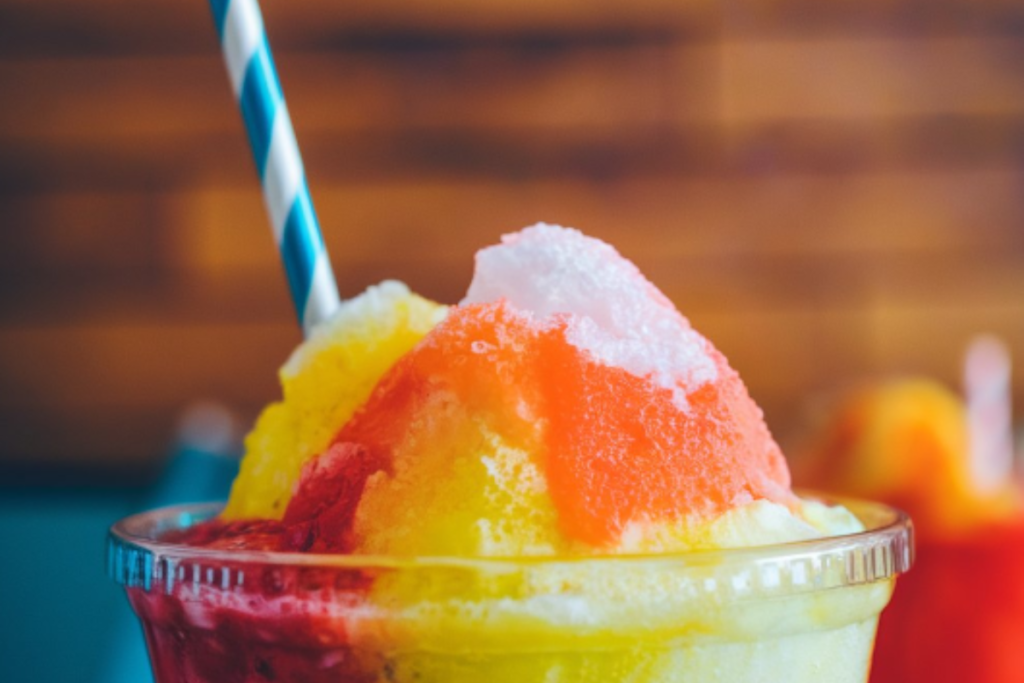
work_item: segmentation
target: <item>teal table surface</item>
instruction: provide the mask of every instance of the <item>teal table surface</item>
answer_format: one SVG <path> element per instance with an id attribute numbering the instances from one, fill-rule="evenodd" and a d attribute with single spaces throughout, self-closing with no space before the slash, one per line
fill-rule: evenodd
<path id="1" fill-rule="evenodd" d="M 145 487 L 18 488 L 0 485 L 0 650 L 4 655 L 5 683 L 145 683 L 151 680 L 141 632 L 120 587 L 107 578 L 105 564 L 105 540 L 108 527 L 123 516 L 146 509 L 174 503 L 225 499 L 237 466 L 237 460 L 183 446 L 171 458 L 157 484 Z"/>

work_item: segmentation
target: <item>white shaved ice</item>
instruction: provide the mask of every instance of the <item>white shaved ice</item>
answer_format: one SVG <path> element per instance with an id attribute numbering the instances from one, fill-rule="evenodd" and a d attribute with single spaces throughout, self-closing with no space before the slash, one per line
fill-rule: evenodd
<path id="1" fill-rule="evenodd" d="M 681 409 L 687 407 L 686 395 L 717 378 L 717 367 L 707 351 L 707 343 L 659 290 L 646 280 L 639 270 L 608 244 L 569 228 L 542 223 L 502 238 L 502 244 L 481 250 L 477 255 L 474 277 L 462 304 L 481 303 L 504 299 L 514 308 L 531 313 L 539 321 L 557 314 L 568 321 L 567 340 L 577 348 L 588 351 L 600 363 L 619 368 L 673 392 L 673 400 Z"/>

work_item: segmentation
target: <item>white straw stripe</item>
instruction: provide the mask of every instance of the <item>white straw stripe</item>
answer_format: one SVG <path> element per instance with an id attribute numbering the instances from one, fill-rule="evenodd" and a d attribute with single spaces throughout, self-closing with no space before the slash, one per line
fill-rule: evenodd
<path id="1" fill-rule="evenodd" d="M 236 98 L 240 94 L 249 62 L 261 41 L 263 30 L 261 14 L 254 0 L 232 0 L 229 7 L 224 29 L 223 48 L 230 80 Z"/>
<path id="2" fill-rule="evenodd" d="M 1011 480 L 1013 464 L 1012 403 L 1011 381 L 1012 367 L 1009 350 L 1000 339 L 989 335 L 981 335 L 972 340 L 966 353 L 964 378 L 969 434 L 970 464 L 975 483 L 979 489 L 988 492 L 999 489 Z"/>
<path id="3" fill-rule="evenodd" d="M 272 225 L 275 241 L 280 245 L 288 215 L 303 183 L 303 168 L 293 130 L 286 107 L 282 104 L 275 119 L 263 182 L 264 194 Z"/>
<path id="4" fill-rule="evenodd" d="M 340 305 L 340 301 L 336 285 L 325 250 L 321 250 L 317 256 L 310 288 L 309 296 L 303 314 L 303 325 L 307 338 L 312 327 L 333 315 Z"/>
<path id="5" fill-rule="evenodd" d="M 242 110 L 258 172 L 263 179 L 264 201 L 268 210 L 274 237 L 282 256 L 292 297 L 305 331 L 332 315 L 340 305 L 337 289 L 312 205 L 297 144 L 271 57 L 257 0 L 228 0 L 221 28 L 223 51 L 232 88 Z M 210 5 L 220 22 L 223 0 L 214 0 Z M 261 53 L 265 59 L 256 61 Z"/>

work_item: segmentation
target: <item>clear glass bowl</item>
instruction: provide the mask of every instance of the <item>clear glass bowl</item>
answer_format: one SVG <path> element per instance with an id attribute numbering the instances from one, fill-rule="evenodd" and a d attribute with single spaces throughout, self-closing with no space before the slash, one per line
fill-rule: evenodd
<path id="1" fill-rule="evenodd" d="M 759 680 L 865 682 L 878 615 L 889 599 L 896 576 L 908 570 L 913 560 L 913 526 L 903 513 L 877 503 L 841 501 L 867 528 L 860 533 L 766 546 L 669 554 L 575 558 L 489 558 L 348 556 L 212 549 L 162 542 L 161 537 L 217 515 L 220 505 L 193 505 L 161 509 L 127 518 L 111 527 L 108 546 L 108 573 L 124 587 L 146 634 L 157 682 L 226 683 L 233 681 L 491 683 L 726 681 L 733 683 Z"/>

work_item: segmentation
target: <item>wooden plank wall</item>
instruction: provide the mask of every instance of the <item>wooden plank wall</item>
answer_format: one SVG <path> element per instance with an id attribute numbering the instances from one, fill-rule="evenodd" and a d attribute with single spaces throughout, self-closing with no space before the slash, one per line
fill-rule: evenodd
<path id="1" fill-rule="evenodd" d="M 385 278 L 399 278 L 431 297 L 455 302 L 469 281 L 472 252 L 506 232 L 542 220 L 576 226 L 613 243 L 637 263 L 734 362 L 782 439 L 799 431 L 809 398 L 857 378 L 895 372 L 924 372 L 956 384 L 963 346 L 975 332 L 998 332 L 1020 353 L 1024 339 L 1024 4 L 1010 0 L 782 0 L 717 3 L 706 0 L 490 0 L 263 1 L 266 20 L 343 296 Z M 198 397 L 225 401 L 246 420 L 276 393 L 274 371 L 299 337 L 204 0 L 150 0 L 0 0 L 0 474 L 20 468 L 140 469 L 160 460 L 179 410 Z M 1017 373 L 1015 395 L 1024 399 L 1024 374 Z"/>

